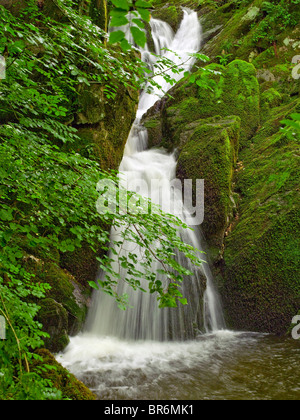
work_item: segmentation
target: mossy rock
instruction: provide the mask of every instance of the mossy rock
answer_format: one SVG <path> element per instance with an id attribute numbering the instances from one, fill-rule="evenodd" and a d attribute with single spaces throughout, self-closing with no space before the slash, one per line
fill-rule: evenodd
<path id="1" fill-rule="evenodd" d="M 232 180 L 237 156 L 240 128 L 240 118 L 234 116 L 225 118 L 217 117 L 205 120 L 199 120 L 185 128 L 188 134 L 185 140 L 185 144 L 181 144 L 177 168 L 177 177 L 182 180 L 187 179 L 191 179 L 194 181 L 198 179 L 204 179 L 205 185 L 205 191 L 204 204 L 205 208 L 204 219 L 202 226 L 203 232 L 210 248 L 212 257 L 217 257 L 219 250 L 222 246 L 225 230 L 232 216 L 233 207 L 232 198 Z M 201 197 L 194 197 L 196 201 L 204 198 Z"/>
<path id="2" fill-rule="evenodd" d="M 54 337 L 53 342 L 50 340 L 48 343 L 50 348 L 55 347 L 58 340 L 56 335 L 62 335 L 60 343 L 67 342 L 64 338 L 64 330 L 69 335 L 75 335 L 81 330 L 86 316 L 89 305 L 90 293 L 90 289 L 79 284 L 75 278 L 68 271 L 63 269 L 53 262 L 47 261 L 31 256 L 27 256 L 24 261 L 24 268 L 30 273 L 34 275 L 33 281 L 38 282 L 46 283 L 50 285 L 51 289 L 46 292 L 45 299 L 37 300 L 37 304 L 42 307 L 41 313 L 37 317 L 38 321 L 45 325 L 45 330 L 47 333 L 50 329 L 53 333 L 49 334 Z M 46 314 L 50 311 L 52 319 L 49 325 Z M 57 333 L 51 328 L 55 326 L 55 318 L 57 321 Z"/>
<path id="3" fill-rule="evenodd" d="M 78 130 L 77 134 L 80 140 L 73 144 L 64 146 L 69 150 L 72 150 L 88 158 L 94 159 L 98 161 L 104 170 L 113 169 L 117 169 L 121 161 L 128 136 L 136 115 L 138 98 L 138 94 L 129 88 L 121 87 L 117 90 L 115 101 L 108 100 L 104 95 L 103 86 L 96 84 L 89 86 L 80 85 L 79 90 L 79 110 L 75 118 L 74 124 Z"/>
<path id="4" fill-rule="evenodd" d="M 218 86 L 217 99 L 199 86 L 198 93 L 198 98 L 201 105 L 200 108 L 202 116 L 205 117 L 213 115 L 220 115 L 224 117 L 228 115 L 235 115 L 241 118 L 241 125 L 240 148 L 247 146 L 251 138 L 257 129 L 260 123 L 260 92 L 255 69 L 253 65 L 241 60 L 235 60 L 225 67 L 221 75 L 214 76 Z"/>
<path id="5" fill-rule="evenodd" d="M 87 312 L 88 306 L 89 291 L 84 289 L 70 273 L 53 264 L 49 264 L 45 263 L 43 270 L 39 275 L 46 283 L 50 284 L 51 289 L 47 294 L 58 302 L 62 304 L 68 313 L 68 333 L 71 335 L 78 333 L 82 326 Z"/>
<path id="6" fill-rule="evenodd" d="M 156 9 L 152 12 L 152 17 L 156 19 L 159 19 L 163 21 L 168 23 L 170 25 L 174 32 L 176 32 L 183 16 L 183 13 L 180 7 L 179 7 L 175 5 L 168 4 Z"/>
<path id="7" fill-rule="evenodd" d="M 255 69 L 253 65 L 241 60 L 235 60 L 225 67 L 219 65 L 213 64 L 206 66 L 210 78 L 217 86 L 213 92 L 204 88 L 201 79 L 203 72 L 201 70 L 195 74 L 196 81 L 192 85 L 188 80 L 184 80 L 175 88 L 171 92 L 173 98 L 168 99 L 161 112 L 161 118 L 163 119 L 162 138 L 174 147 L 178 147 L 180 129 L 195 120 L 209 118 L 213 116 L 220 116 L 225 118 L 229 115 L 236 115 L 241 119 L 240 136 L 240 150 L 248 145 L 252 136 L 253 136 L 260 124 L 260 91 Z M 146 118 L 151 117 L 151 111 Z"/>
<path id="8" fill-rule="evenodd" d="M 72 374 L 59 363 L 57 361 L 53 355 L 46 349 L 38 349 L 35 353 L 39 355 L 42 359 L 42 361 L 36 360 L 32 360 L 30 363 L 30 368 L 34 373 L 34 370 L 38 368 L 39 376 L 40 374 L 43 378 L 52 381 L 53 387 L 61 391 L 62 395 L 62 399 L 67 400 L 96 400 L 96 395 Z M 47 365 L 52 367 L 52 369 L 40 369 L 43 365 Z"/>
<path id="9" fill-rule="evenodd" d="M 75 277 L 77 282 L 85 288 L 88 288 L 88 281 L 94 281 L 96 277 L 99 268 L 99 264 L 96 257 L 101 255 L 104 253 L 99 249 L 97 254 L 92 250 L 88 244 L 82 243 L 81 247 L 72 252 L 62 253 L 60 259 L 60 266 L 65 269 Z"/>
<path id="10" fill-rule="evenodd" d="M 288 328 L 292 318 L 299 310 L 300 302 L 300 286 L 299 275 L 300 269 L 299 240 L 298 236 L 300 219 L 299 178 L 299 146 L 296 140 L 290 140 L 280 129 L 280 121 L 290 113 L 299 111 L 300 102 L 296 100 L 293 104 L 283 105 L 274 109 L 269 118 L 253 139 L 252 147 L 244 150 L 240 155 L 242 165 L 236 179 L 236 190 L 240 196 L 237 221 L 226 238 L 225 245 L 223 274 L 225 279 L 223 296 L 225 300 L 225 307 L 234 328 L 280 334 L 284 334 Z"/>
<path id="11" fill-rule="evenodd" d="M 43 326 L 43 331 L 47 332 L 50 337 L 44 338 L 44 346 L 52 352 L 56 353 L 62 351 L 69 344 L 68 327 L 68 313 L 63 305 L 50 298 L 46 298 L 39 301 L 41 308 L 38 313 L 38 318 Z"/>
<path id="12" fill-rule="evenodd" d="M 270 88 L 262 93 L 261 96 L 261 121 L 265 121 L 269 116 L 272 110 L 273 109 L 278 107 L 282 102 L 282 95 L 277 91 L 273 88 Z"/>

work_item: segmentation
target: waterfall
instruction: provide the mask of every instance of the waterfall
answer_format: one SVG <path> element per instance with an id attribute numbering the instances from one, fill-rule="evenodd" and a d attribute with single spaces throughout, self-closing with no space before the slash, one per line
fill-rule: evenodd
<path id="1" fill-rule="evenodd" d="M 132 413 L 131 405 L 141 408 L 138 413 L 142 415 L 151 407 L 163 408 L 161 414 L 183 414 L 191 405 L 182 405 L 179 401 L 264 399 L 269 400 L 286 398 L 299 400 L 299 345 L 293 340 L 249 332 L 234 332 L 226 329 L 219 297 L 215 287 L 208 260 L 199 268 L 191 267 L 182 255 L 177 255 L 178 262 L 193 271 L 193 275 L 184 279 L 182 291 L 190 304 L 178 308 L 158 309 L 156 300 L 153 295 L 133 290 L 120 281 L 118 293 L 128 293 L 131 307 L 124 311 L 120 310 L 112 298 L 99 291 L 95 292 L 85 331 L 70 339 L 70 343 L 64 351 L 56 356 L 59 362 L 92 390 L 101 401 L 134 400 L 133 404 L 122 404 L 125 414 Z M 142 178 L 146 185 L 154 178 L 168 183 L 176 176 L 176 159 L 174 154 L 168 154 L 162 150 L 147 150 L 147 131 L 141 123 L 143 114 L 171 87 L 158 76 L 162 89 L 149 94 L 145 90 L 141 96 L 138 112 L 127 142 L 119 173 L 126 173 L 128 178 Z M 156 19 L 151 20 L 152 35 L 157 55 L 163 47 L 175 51 L 182 57 L 187 57 L 186 52 L 198 52 L 201 42 L 201 32 L 196 13 L 184 9 L 184 18 L 178 31 L 175 35 L 169 25 Z M 205 250 L 205 243 L 199 225 L 193 230 L 184 230 L 181 234 L 184 240 L 200 250 Z M 146 45 L 142 52 L 142 57 L 152 69 L 155 62 Z M 120 251 L 126 254 L 131 250 L 138 254 L 137 244 L 126 243 Z M 151 191 L 151 200 L 159 202 L 160 190 Z M 111 240 L 118 239 L 120 231 L 112 230 Z M 106 408 L 116 409 L 122 408 L 120 404 L 107 404 Z M 192 60 L 184 63 L 184 69 L 188 71 L 193 64 Z M 167 405 L 152 403 L 157 400 L 175 402 Z M 181 206 L 179 196 L 172 204 Z M 157 410 L 148 414 L 160 414 Z M 138 400 L 145 401 L 140 407 Z M 201 254 L 201 259 L 205 259 L 205 254 Z M 163 54 L 173 55 L 168 51 Z M 174 60 L 178 58 L 175 53 Z"/>
<path id="2" fill-rule="evenodd" d="M 200 269 L 193 266 L 180 255 L 176 255 L 180 264 L 192 271 L 194 275 L 184 280 L 182 288 L 183 296 L 188 299 L 189 304 L 183 307 L 159 309 L 155 295 L 134 290 L 124 282 L 120 282 L 118 289 L 119 294 L 126 293 L 129 297 L 129 308 L 125 311 L 120 310 L 113 299 L 99 290 L 94 294 L 92 307 L 89 312 L 85 331 L 97 336 L 108 336 L 131 340 L 155 340 L 162 341 L 192 339 L 200 332 L 206 332 L 222 329 L 224 324 L 221 308 L 218 297 L 213 285 L 212 276 L 207 261 Z M 147 86 L 141 95 L 136 120 L 133 125 L 126 145 L 123 158 L 119 170 L 128 177 L 142 179 L 148 186 L 153 178 L 168 186 L 175 177 L 176 171 L 176 160 L 174 154 L 168 154 L 163 150 L 147 150 L 147 131 L 141 124 L 142 117 L 172 86 L 160 75 L 156 75 L 155 80 L 162 88 L 155 88 L 152 93 L 147 92 Z M 201 45 L 201 27 L 196 13 L 184 8 L 184 17 L 176 35 L 168 24 L 157 19 L 151 19 L 150 23 L 156 54 L 171 60 L 182 68 L 182 72 L 174 74 L 165 67 L 160 71 L 167 71 L 177 81 L 193 66 L 195 59 L 189 54 L 198 52 Z M 182 233 L 184 240 L 198 249 L 202 249 L 198 233 L 190 230 Z M 122 248 L 117 250 L 122 257 L 130 252 L 140 253 L 135 244 L 125 243 Z M 142 51 L 142 57 L 152 68 L 155 63 L 146 46 Z M 160 191 L 151 191 L 151 200 L 159 204 Z M 114 230 L 111 234 L 111 240 L 117 240 L 120 236 L 120 231 Z M 175 196 L 169 206 L 177 206 L 179 198 Z M 143 288 L 148 289 L 147 284 L 141 284 Z M 148 195 L 148 189 L 144 193 Z"/>

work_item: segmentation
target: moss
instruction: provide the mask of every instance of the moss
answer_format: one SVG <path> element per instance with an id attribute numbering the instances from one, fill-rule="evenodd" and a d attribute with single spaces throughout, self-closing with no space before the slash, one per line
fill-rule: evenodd
<path id="1" fill-rule="evenodd" d="M 240 156 L 243 166 L 236 179 L 236 188 L 240 195 L 239 212 L 238 220 L 225 241 L 224 294 L 226 306 L 234 327 L 238 328 L 284 334 L 290 323 L 292 316 L 297 312 L 300 303 L 299 260 L 299 241 L 295 232 L 299 231 L 299 213 L 300 203 L 298 190 L 299 184 L 299 169 L 298 146 L 296 142 L 288 139 L 280 130 L 280 120 L 299 106 L 299 101 L 295 101 L 292 105 L 284 105 L 273 110 L 271 121 L 267 121 L 253 139 L 253 146 L 243 151 Z"/>
<path id="2" fill-rule="evenodd" d="M 94 280 L 98 271 L 99 265 L 96 257 L 102 253 L 101 249 L 98 249 L 96 253 L 92 250 L 88 244 L 82 242 L 82 246 L 73 252 L 66 252 L 61 255 L 61 259 L 60 266 L 65 269 L 75 277 L 77 282 L 84 288 L 88 288 L 88 282 Z M 108 229 L 108 227 L 104 227 L 103 229 Z"/>
<path id="3" fill-rule="evenodd" d="M 44 344 L 46 348 L 55 353 L 63 350 L 69 344 L 68 327 L 68 315 L 67 311 L 62 304 L 58 303 L 53 299 L 47 298 L 39 301 L 41 308 L 38 314 L 38 318 L 43 326 L 43 331 L 47 332 L 51 336 L 44 339 Z"/>
<path id="4" fill-rule="evenodd" d="M 162 121 L 159 114 L 157 114 L 153 116 L 149 116 L 143 123 L 144 127 L 147 129 L 148 133 L 148 147 L 150 148 L 161 145 L 162 141 Z"/>
<path id="5" fill-rule="evenodd" d="M 51 335 L 55 338 L 53 342 L 49 341 L 49 347 L 56 346 L 57 334 L 65 335 L 58 332 L 66 330 L 68 335 L 72 335 L 79 332 L 83 324 L 87 312 L 90 290 L 81 286 L 69 272 L 61 268 L 56 264 L 52 262 L 47 262 L 29 255 L 24 263 L 24 268 L 35 276 L 33 281 L 37 282 L 48 283 L 52 289 L 46 292 L 46 299 L 36 301 L 42 308 L 41 314 L 38 314 L 38 319 L 43 325 L 45 322 L 45 329 L 47 332 L 47 325 L 53 330 L 55 318 L 58 322 L 57 329 L 57 333 Z M 52 314 L 52 319 L 49 326 L 47 323 L 47 311 Z M 65 325 L 65 314 L 67 314 L 67 325 Z"/>
<path id="6" fill-rule="evenodd" d="M 259 125 L 260 119 L 260 96 L 259 87 L 254 66 L 241 60 L 235 60 L 228 65 L 219 79 L 219 86 L 220 92 L 218 93 L 219 99 L 216 101 L 212 96 L 208 102 L 204 90 L 199 87 L 198 94 L 201 104 L 204 103 L 204 107 L 203 112 L 212 115 L 219 115 L 223 116 L 230 115 L 238 115 L 241 119 L 241 130 L 240 147 L 242 148 L 249 144 L 249 140 L 253 135 Z"/>
<path id="7" fill-rule="evenodd" d="M 262 93 L 261 96 L 261 121 L 265 121 L 268 118 L 270 114 L 272 109 L 279 106 L 282 102 L 282 97 L 280 93 L 273 88 L 270 88 Z"/>
<path id="8" fill-rule="evenodd" d="M 221 9 L 214 13 L 211 13 L 211 16 L 207 16 L 206 19 L 212 21 L 215 25 L 219 22 L 222 22 L 224 26 L 223 29 L 216 39 L 213 39 L 206 44 L 203 49 L 206 54 L 212 59 L 216 58 L 224 50 L 228 53 L 234 54 L 233 55 L 232 59 L 238 57 L 246 59 L 251 51 L 253 47 L 251 44 L 247 46 L 247 53 L 242 55 L 237 55 L 241 46 L 240 40 L 246 36 L 251 29 L 253 23 L 253 19 L 246 19 L 251 8 L 242 8 L 238 10 L 229 10 L 230 14 L 224 16 Z M 257 7 L 254 4 L 253 7 Z M 243 41 L 243 47 L 245 44 Z"/>
<path id="9" fill-rule="evenodd" d="M 264 216 L 259 222 L 249 219 L 246 230 L 236 229 L 234 235 L 226 245 L 225 257 L 226 267 L 224 295 L 227 311 L 235 328 L 247 330 L 284 334 L 299 307 L 300 303 L 299 264 L 299 244 L 293 232 L 299 231 L 299 222 L 300 214 L 298 210 L 293 210 L 279 217 L 268 217 L 269 210 L 266 206 Z M 233 254 L 232 243 L 236 239 L 241 247 L 236 251 L 236 256 L 232 259 Z M 262 233 L 263 223 L 270 224 L 273 218 L 273 224 Z M 248 238 L 242 242 L 238 239 L 244 232 L 248 234 Z M 250 228 L 254 232 L 253 237 L 249 238 Z"/>
<path id="10" fill-rule="evenodd" d="M 107 31 L 108 14 L 106 1 L 104 0 L 91 0 L 90 3 L 90 9 L 89 13 L 92 21 L 94 23 L 98 26 L 105 31 Z"/>
<path id="11" fill-rule="evenodd" d="M 224 232 L 229 222 L 232 210 L 231 191 L 232 178 L 237 155 L 240 126 L 240 119 L 237 117 L 228 117 L 225 119 L 218 117 L 197 121 L 191 131 L 187 140 L 180 150 L 177 171 L 177 176 L 181 179 L 204 179 L 205 185 L 205 212 L 204 221 L 202 227 L 209 245 L 215 254 L 220 247 L 223 241 Z M 199 201 L 202 197 L 196 197 Z"/>
<path id="12" fill-rule="evenodd" d="M 85 298 L 82 294 L 83 290 L 77 283 L 74 277 L 70 275 L 67 271 L 63 270 L 55 265 L 51 264 L 45 264 L 43 272 L 39 275 L 44 279 L 45 282 L 50 284 L 51 288 L 49 295 L 58 302 L 62 304 L 68 313 L 68 332 L 71 334 L 79 331 L 84 321 L 86 315 L 87 309 Z M 81 296 L 81 300 L 79 300 L 78 296 Z"/>
<path id="13" fill-rule="evenodd" d="M 69 400 L 96 400 L 96 396 L 81 382 L 72 374 L 68 371 L 60 364 L 56 360 L 54 356 L 46 349 L 40 349 L 35 352 L 42 358 L 42 361 L 32 360 L 30 367 L 32 371 L 38 369 L 39 373 L 42 377 L 51 381 L 54 387 L 62 392 L 62 398 Z M 43 365 L 47 365 L 53 367 L 50 369 L 39 369 Z"/>
<path id="14" fill-rule="evenodd" d="M 117 169 L 122 159 L 124 149 L 131 127 L 136 115 L 138 95 L 129 88 L 121 87 L 117 90 L 115 102 L 113 104 L 104 95 L 102 86 L 96 84 L 89 86 L 81 86 L 79 90 L 80 95 L 79 100 L 79 111 L 76 117 L 75 122 L 80 140 L 74 144 L 64 146 L 69 150 L 71 149 L 89 158 L 96 159 L 100 164 L 103 169 Z"/>
<path id="15" fill-rule="evenodd" d="M 241 128 L 240 147 L 242 148 L 249 144 L 250 139 L 256 131 L 260 123 L 260 92 L 255 69 L 253 65 L 241 60 L 235 60 L 225 67 L 213 64 L 207 66 L 206 69 L 213 72 L 210 77 L 217 85 L 213 93 L 204 88 L 202 82 L 198 87 L 197 80 L 201 81 L 202 70 L 196 74 L 196 84 L 191 86 L 185 81 L 176 88 L 172 93 L 175 99 L 170 99 L 166 104 L 162 117 L 166 120 L 164 124 L 165 128 L 164 137 L 168 136 L 169 131 L 170 141 L 177 145 L 178 139 L 178 127 L 201 118 L 208 118 L 215 115 L 219 115 L 223 117 L 230 115 L 237 115 L 241 120 Z M 185 95 L 189 96 L 187 99 Z"/>
<path id="16" fill-rule="evenodd" d="M 177 6 L 173 4 L 173 5 L 168 4 L 166 5 L 161 7 L 153 11 L 152 16 L 157 19 L 159 19 L 163 21 L 168 23 L 172 28 L 175 33 L 178 28 L 182 17 L 183 12 L 181 8 L 180 8 L 178 4 Z"/>

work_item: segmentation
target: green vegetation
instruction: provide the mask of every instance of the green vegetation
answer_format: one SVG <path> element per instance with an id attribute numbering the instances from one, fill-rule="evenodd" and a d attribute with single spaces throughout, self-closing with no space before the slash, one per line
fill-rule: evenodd
<path id="1" fill-rule="evenodd" d="M 56 353 L 66 346 L 70 332 L 78 332 L 85 318 L 91 289 L 100 287 L 116 301 L 121 309 L 126 309 L 127 296 L 119 296 L 115 289 L 120 277 L 109 255 L 109 230 L 111 226 L 125 226 L 122 240 L 132 241 L 144 249 L 143 271 L 139 271 L 135 252 L 117 262 L 128 273 L 124 280 L 134 289 L 141 289 L 141 277 L 148 280 L 148 292 L 156 294 L 161 307 L 188 303 L 182 298 L 180 287 L 182 279 L 190 273 L 173 260 L 174 248 L 183 253 L 197 266 L 201 263 L 192 248 L 178 239 L 177 228 L 187 228 L 177 219 L 158 210 L 154 213 L 97 213 L 95 204 L 105 191 L 96 189 L 99 180 L 110 181 L 119 198 L 118 177 L 114 171 L 118 166 L 135 113 L 140 89 L 148 82 L 154 86 L 153 75 L 141 61 L 136 49 L 131 48 L 120 25 L 128 24 L 128 11 L 132 15 L 131 34 L 137 46 L 144 46 L 150 15 L 167 20 L 174 29 L 179 25 L 182 5 L 198 8 L 207 42 L 197 57 L 199 67 L 176 86 L 157 108 L 151 110 L 145 119 L 150 145 L 179 151 L 177 174 L 180 178 L 205 179 L 206 195 L 206 212 L 203 226 L 223 296 L 229 325 L 236 328 L 284 334 L 291 319 L 299 310 L 299 200 L 299 147 L 300 131 L 299 80 L 292 77 L 292 60 L 299 47 L 299 0 L 277 1 L 247 0 L 145 1 L 113 0 L 51 1 L 19 0 L 15 2 L 0 2 L 0 53 L 6 59 L 6 79 L 0 81 L 0 314 L 6 325 L 6 340 L 0 340 L 0 400 L 34 399 L 95 399 L 94 395 L 58 364 L 47 348 Z M 106 276 L 100 284 L 93 282 L 99 266 Z M 159 60 L 155 69 L 158 74 L 162 65 L 173 66 L 169 60 Z M 109 17 L 116 28 L 108 37 L 107 30 Z M 156 274 L 152 269 L 154 261 L 159 261 L 162 267 Z M 142 208 L 151 204 L 137 197 Z"/>
<path id="2" fill-rule="evenodd" d="M 177 230 L 182 224 L 179 220 L 158 210 L 155 214 L 104 214 L 96 212 L 96 202 L 102 192 L 95 189 L 100 179 L 109 179 L 116 187 L 119 181 L 113 172 L 107 172 L 108 167 L 100 167 L 98 158 L 92 143 L 89 152 L 86 148 L 77 150 L 81 140 L 77 130 L 78 118 L 89 111 L 82 102 L 82 87 L 92 88 L 96 85 L 101 93 L 99 102 L 116 100 L 119 90 L 138 91 L 145 82 L 144 68 L 136 55 L 130 51 L 125 52 L 118 46 L 106 45 L 106 33 L 86 16 L 79 14 L 73 3 L 57 0 L 48 7 L 49 3 L 22 2 L 11 12 L 0 5 L 0 52 L 6 59 L 6 79 L 0 81 L 0 176 L 1 180 L 0 193 L 0 313 L 6 322 L 6 340 L 0 340 L 0 399 L 53 399 L 68 398 L 45 373 L 58 369 L 43 358 L 43 354 L 35 351 L 44 345 L 54 327 L 52 346 L 57 351 L 67 343 L 67 329 L 70 317 L 80 323 L 84 317 L 84 308 L 79 310 L 78 301 L 79 284 L 76 279 L 62 269 L 65 254 L 70 255 L 81 249 L 106 272 L 105 280 L 100 284 L 103 291 L 115 298 L 122 309 L 126 307 L 126 296 L 117 296 L 116 287 L 120 274 L 114 270 L 108 252 L 109 226 L 125 226 L 123 240 L 133 241 L 146 249 L 142 273 L 136 267 L 136 255 L 131 253 L 128 260 L 124 258 L 118 262 L 128 272 L 124 280 L 135 289 L 140 288 L 140 277 L 149 280 L 149 292 L 157 293 L 159 306 L 175 306 L 186 303 L 181 297 L 180 284 L 187 271 L 173 260 L 173 249 L 178 249 L 197 265 L 201 263 L 195 255 L 193 249 L 178 238 Z M 156 273 L 152 271 L 153 259 L 161 262 L 162 268 Z M 146 15 L 145 2 L 137 2 Z M 114 6 L 123 8 L 123 3 L 113 1 Z M 89 286 L 98 287 L 90 277 Z M 166 281 L 156 280 L 164 274 Z M 47 334 L 41 321 L 47 324 Z M 158 241 L 160 248 L 154 247 Z"/>

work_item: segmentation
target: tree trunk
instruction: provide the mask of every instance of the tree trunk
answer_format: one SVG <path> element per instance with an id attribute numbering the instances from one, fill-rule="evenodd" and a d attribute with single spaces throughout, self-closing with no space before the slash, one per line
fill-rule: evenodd
<path id="1" fill-rule="evenodd" d="M 92 22 L 98 26 L 106 32 L 107 32 L 108 23 L 107 8 L 107 4 L 106 0 L 91 0 L 90 9 L 90 15 Z"/>

